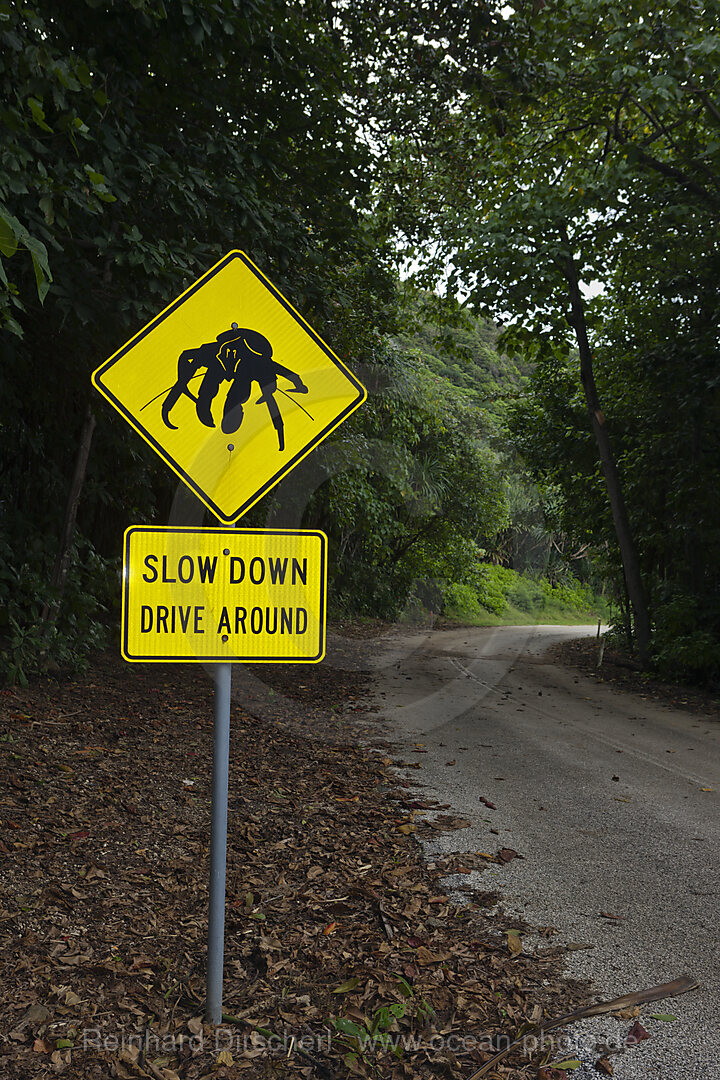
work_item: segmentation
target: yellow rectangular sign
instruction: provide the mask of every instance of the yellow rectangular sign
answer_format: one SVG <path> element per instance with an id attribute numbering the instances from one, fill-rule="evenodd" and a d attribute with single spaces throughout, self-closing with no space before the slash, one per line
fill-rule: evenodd
<path id="1" fill-rule="evenodd" d="M 325 655 L 326 567 L 327 537 L 320 531 L 132 526 L 124 533 L 122 653 L 127 661 L 199 662 L 319 662 Z"/>

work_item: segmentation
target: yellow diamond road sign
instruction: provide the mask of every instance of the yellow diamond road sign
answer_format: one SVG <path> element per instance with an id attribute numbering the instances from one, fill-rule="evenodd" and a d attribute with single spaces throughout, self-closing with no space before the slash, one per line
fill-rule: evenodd
<path id="1" fill-rule="evenodd" d="M 246 661 L 261 662 L 319 662 L 325 654 L 326 568 L 326 536 L 318 531 L 258 530 L 227 528 L 196 529 L 167 527 L 133 526 L 125 532 L 123 578 L 122 653 L 127 661 L 219 662 Z"/>
<path id="2" fill-rule="evenodd" d="M 222 522 L 234 522 L 276 484 L 364 401 L 367 393 L 359 381 L 243 252 L 233 250 L 165 309 L 93 373 L 93 384 Z"/>

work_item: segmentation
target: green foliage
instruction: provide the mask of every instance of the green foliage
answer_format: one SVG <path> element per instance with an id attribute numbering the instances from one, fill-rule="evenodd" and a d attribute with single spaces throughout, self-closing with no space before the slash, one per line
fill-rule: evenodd
<path id="1" fill-rule="evenodd" d="M 243 5 L 237 0 L 121 0 L 109 5 L 90 0 L 0 0 L 0 78 L 4 137 L 0 149 L 0 327 L 4 327 L 0 373 L 0 501 L 9 545 L 3 561 L 20 593 L 0 629 L 0 645 L 13 678 L 46 643 L 37 642 L 36 615 L 50 599 L 46 587 L 73 469 L 77 437 L 90 398 L 90 372 L 230 248 L 242 246 L 340 353 L 352 361 L 393 324 L 394 289 L 385 252 L 367 213 L 372 156 L 360 139 L 354 105 L 369 57 L 350 44 L 351 25 L 340 33 L 340 12 L 319 0 L 295 6 L 272 0 Z M 175 484 L 171 475 L 131 431 L 97 400 L 98 425 L 78 519 L 80 534 L 102 558 L 118 559 L 124 527 L 134 521 L 166 521 Z M 86 602 L 99 610 L 108 598 L 75 565 L 49 652 L 65 665 L 64 641 L 93 640 L 74 613 L 79 589 L 92 587 Z"/>
<path id="2" fill-rule="evenodd" d="M 587 620 L 609 616 L 608 604 L 591 587 L 570 577 L 562 584 L 553 584 L 546 578 L 494 564 L 481 564 L 468 576 L 471 582 L 450 584 L 444 591 L 443 613 L 454 620 L 475 625 L 485 625 L 499 621 L 511 624 L 515 621 L 536 623 Z"/>
<path id="3" fill-rule="evenodd" d="M 331 570 L 332 596 L 340 608 L 395 618 L 413 594 L 433 607 L 434 579 L 460 580 L 468 561 L 468 552 L 478 545 L 490 541 L 507 522 L 507 507 L 502 476 L 496 455 L 478 434 L 477 412 L 448 380 L 429 371 L 419 359 L 412 359 L 390 346 L 378 350 L 368 372 L 369 403 L 355 414 L 324 458 L 336 471 L 312 500 L 305 523 L 322 527 L 330 536 L 335 557 Z"/>
<path id="4" fill-rule="evenodd" d="M 700 608 L 699 598 L 676 592 L 656 605 L 656 629 L 653 641 L 653 660 L 663 674 L 675 678 L 692 677 L 698 680 L 707 680 L 720 670 L 720 635 L 717 631 L 720 605 L 714 600 L 714 619 L 711 625 L 715 631 L 704 629 L 709 620 Z"/>
<path id="5" fill-rule="evenodd" d="M 518 452 L 522 448 L 523 424 L 512 425 L 527 400 L 527 388 L 531 381 L 532 365 L 499 349 L 498 330 L 494 325 L 475 316 L 450 299 L 415 293 L 407 285 L 402 289 L 403 311 L 407 328 L 395 340 L 401 355 L 419 360 L 432 372 L 444 377 L 461 391 L 467 404 L 475 408 L 476 431 L 497 456 L 498 465 L 503 473 L 508 522 L 491 541 L 490 548 L 498 560 L 520 570 L 533 569 L 552 574 L 553 578 L 562 573 L 570 557 L 566 538 L 557 531 L 558 522 L 553 521 L 552 495 L 538 488 Z"/>
<path id="6" fill-rule="evenodd" d="M 482 603 L 476 589 L 468 584 L 450 583 L 444 591 L 443 612 L 451 618 L 464 623 L 481 625 L 482 621 L 488 610 L 493 610 L 495 614 L 502 614 L 507 607 L 503 595 L 499 595 L 499 603 L 495 603 L 491 609 L 487 603 Z"/>
<path id="7" fill-rule="evenodd" d="M 331 1022 L 338 1035 L 337 1042 L 347 1050 L 345 1061 L 351 1067 L 358 1059 L 372 1068 L 373 1058 L 380 1054 L 390 1053 L 397 1058 L 403 1057 L 403 1047 L 399 1038 L 403 1031 L 424 1028 L 435 1019 L 436 1013 L 424 996 L 416 994 L 410 983 L 404 977 L 397 975 L 397 994 L 401 1000 L 383 1004 L 375 1010 L 371 1018 L 362 1023 L 343 1017 L 333 1017 Z"/>
<path id="8" fill-rule="evenodd" d="M 503 615 L 508 609 L 508 593 L 517 575 L 509 568 L 497 565 L 486 564 L 478 567 L 475 577 L 474 585 L 479 603 L 487 610 L 497 615 Z"/>
<path id="9" fill-rule="evenodd" d="M 517 580 L 512 583 L 507 593 L 508 603 L 529 615 L 537 615 L 544 606 L 547 597 L 539 581 L 519 575 Z"/>
<path id="10" fill-rule="evenodd" d="M 467 402 L 479 408 L 478 422 L 495 445 L 503 439 L 503 426 L 508 403 L 520 397 L 531 370 L 521 358 L 503 352 L 498 345 L 499 332 L 495 324 L 478 318 L 449 299 L 415 291 L 406 285 L 402 291 L 406 329 L 394 339 L 401 354 L 421 359 L 430 371 L 445 378 L 465 393 Z"/>
<path id="11" fill-rule="evenodd" d="M 89 653 L 108 641 L 108 627 L 102 609 L 111 606 L 116 584 L 109 561 L 102 559 L 88 541 L 79 538 L 73 550 L 68 588 L 63 598 L 63 619 L 58 623 L 50 624 L 43 619 L 48 607 L 58 600 L 50 594 L 47 583 L 54 555 L 47 537 L 37 537 L 25 554 L 25 561 L 18 566 L 13 548 L 5 538 L 0 546 L 0 672 L 6 681 L 25 685 L 29 676 L 45 668 L 48 656 L 53 669 L 71 672 L 82 668 Z"/>
<path id="12" fill-rule="evenodd" d="M 437 62 L 453 72 L 428 107 L 434 133 L 419 153 L 409 140 L 399 145 L 383 191 L 387 215 L 403 235 L 415 238 L 424 281 L 463 291 L 481 314 L 506 322 L 501 347 L 524 353 L 535 369 L 527 400 L 512 405 L 510 427 L 557 529 L 576 550 L 588 549 L 614 580 L 614 596 L 625 606 L 625 578 L 638 590 L 627 547 L 635 548 L 656 637 L 655 662 L 678 673 L 682 666 L 673 652 L 669 595 L 685 595 L 698 654 L 682 647 L 689 674 L 717 672 L 712 642 L 720 642 L 719 614 L 707 597 L 718 595 L 720 544 L 717 498 L 718 429 L 718 218 L 720 214 L 720 101 L 717 96 L 720 2 L 654 5 L 651 18 L 643 0 L 619 6 L 612 0 L 554 0 L 550 4 L 485 5 L 483 25 L 473 37 L 453 26 L 437 45 Z M 590 416 L 574 347 L 581 347 L 578 308 L 583 311 L 603 417 Z M 606 468 L 601 470 L 591 433 L 591 419 L 609 432 L 619 475 L 611 515 Z M 623 534 L 624 574 L 619 555 L 619 493 L 625 494 L 633 541 Z M 570 280 L 577 274 L 584 295 L 571 306 Z"/>
<path id="13" fill-rule="evenodd" d="M 0 203 L 5 250 L 29 244 L 41 270 L 46 249 L 54 281 L 47 296 L 68 321 L 63 338 L 83 328 L 85 341 L 100 356 L 123 340 L 239 240 L 305 310 L 338 323 L 361 319 L 369 288 L 382 287 L 383 256 L 368 221 L 361 221 L 357 210 L 368 198 L 371 156 L 359 141 L 351 97 L 367 59 L 352 52 L 337 30 L 338 15 L 318 0 L 296 8 L 274 0 L 241 6 L 237 0 L 184 0 L 181 13 L 160 0 L 121 0 L 109 6 L 85 0 L 30 0 L 6 5 L 0 24 L 5 138 L 0 156 Z M 12 303 L 28 305 L 33 299 L 37 269 L 18 250 Z M 18 318 L 18 333 L 40 316 L 35 304 L 29 319 Z"/>

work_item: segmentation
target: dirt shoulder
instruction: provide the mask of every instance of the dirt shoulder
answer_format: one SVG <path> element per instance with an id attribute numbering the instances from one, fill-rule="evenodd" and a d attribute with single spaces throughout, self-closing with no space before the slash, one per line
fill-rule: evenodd
<path id="1" fill-rule="evenodd" d="M 617 650 L 606 647 L 600 655 L 600 641 L 590 638 L 556 644 L 548 653 L 554 660 L 580 671 L 595 682 L 607 683 L 622 691 L 639 695 L 644 699 L 655 701 L 668 706 L 698 712 L 720 721 L 720 695 L 697 687 L 665 681 L 650 673 L 642 672 L 633 660 Z"/>
<path id="2" fill-rule="evenodd" d="M 9 1080 L 32 1080 L 59 1075 L 85 1080 L 113 1077 L 198 1078 L 377 1075 L 407 1078 L 435 1075 L 467 1076 L 489 1057 L 490 1040 L 529 1021 L 566 1012 L 579 996 L 559 978 L 560 953 L 551 947 L 534 956 L 511 953 L 503 919 L 487 914 L 488 897 L 478 893 L 470 906 L 458 907 L 445 896 L 440 879 L 450 871 L 469 872 L 452 855 L 429 870 L 421 855 L 416 830 L 458 827 L 437 805 L 420 800 L 392 768 L 392 747 L 368 752 L 359 738 L 381 740 L 362 704 L 369 677 L 363 666 L 363 649 L 378 647 L 365 627 L 351 640 L 346 628 L 330 665 L 235 669 L 231 743 L 226 943 L 225 1010 L 238 1019 L 215 1032 L 202 1024 L 212 749 L 212 687 L 203 667 L 124 664 L 113 652 L 96 657 L 87 675 L 69 682 L 37 681 L 26 689 L 3 690 L 0 699 L 0 1075 Z M 374 1052 L 359 1053 L 358 1039 L 365 1031 L 404 1041 L 394 1055 L 377 1039 Z M 517 1057 L 496 1073 L 507 1078 L 536 1076 L 537 1066 Z"/>

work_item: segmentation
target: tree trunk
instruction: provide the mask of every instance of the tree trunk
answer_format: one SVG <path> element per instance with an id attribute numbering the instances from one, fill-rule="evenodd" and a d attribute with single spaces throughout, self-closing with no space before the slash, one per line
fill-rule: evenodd
<path id="1" fill-rule="evenodd" d="M 68 573 L 80 497 L 85 477 L 96 419 L 88 403 L 76 457 L 74 473 L 67 501 L 59 546 L 50 582 L 51 599 L 45 604 L 41 616 L 41 622 L 45 624 L 47 640 L 57 619 Z"/>
<path id="2" fill-rule="evenodd" d="M 601 408 L 594 377 L 592 351 L 589 344 L 584 306 L 579 287 L 579 279 L 566 232 L 562 237 L 568 248 L 563 270 L 568 284 L 571 311 L 569 321 L 575 332 L 580 357 L 581 379 L 603 470 L 622 562 L 625 581 L 633 612 L 636 646 L 641 664 L 645 666 L 648 659 L 650 639 L 650 622 L 635 545 L 604 415 Z"/>

